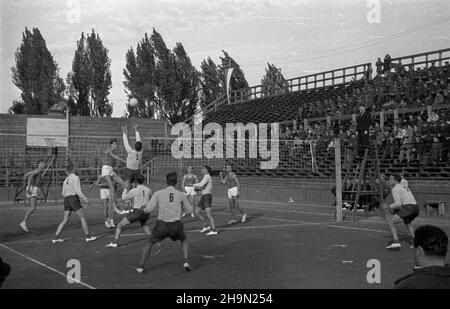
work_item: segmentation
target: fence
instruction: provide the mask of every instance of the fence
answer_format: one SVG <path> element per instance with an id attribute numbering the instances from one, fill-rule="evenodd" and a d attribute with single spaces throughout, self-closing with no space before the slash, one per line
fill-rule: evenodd
<path id="1" fill-rule="evenodd" d="M 316 153 L 316 141 L 285 140 L 281 141 L 275 140 L 252 140 L 248 138 L 242 141 L 233 141 L 232 155 L 230 152 L 230 144 L 224 141 L 218 141 L 213 145 L 208 144 L 208 139 L 201 139 L 199 149 L 194 139 L 190 141 L 172 138 L 163 138 L 159 139 L 145 138 L 142 140 L 144 148 L 143 161 L 144 168 L 142 172 L 149 177 L 164 177 L 168 171 L 176 171 L 180 174 L 184 172 L 187 166 L 191 166 L 198 171 L 202 165 L 209 165 L 216 172 L 222 169 L 225 164 L 231 164 L 238 173 L 245 176 L 265 176 L 276 175 L 288 177 L 292 173 L 305 173 L 317 171 L 315 159 Z M 92 137 L 82 136 L 69 136 L 68 148 L 62 147 L 58 148 L 58 156 L 56 161 L 55 182 L 60 184 L 65 176 L 65 171 L 69 161 L 75 164 L 80 174 L 83 183 L 89 183 L 95 181 L 99 174 L 102 163 L 100 157 L 109 145 L 111 137 L 101 136 Z M 46 147 L 26 147 L 26 134 L 0 134 L 0 147 L 1 151 L 0 160 L 1 171 L 0 176 L 0 186 L 9 186 L 21 181 L 23 173 L 34 168 L 38 160 L 44 159 L 52 153 L 52 148 Z M 121 139 L 117 138 L 119 146 L 117 152 L 118 156 L 125 159 L 127 155 Z M 273 168 L 262 168 L 264 162 L 274 162 Z M 123 163 L 118 162 L 116 168 L 119 174 L 124 167 Z M 176 153 L 179 149 L 185 150 L 183 157 L 179 158 Z M 134 145 L 134 139 L 129 138 L 130 145 Z M 175 141 L 179 147 L 171 146 Z M 265 158 L 262 153 L 263 148 L 266 154 Z"/>

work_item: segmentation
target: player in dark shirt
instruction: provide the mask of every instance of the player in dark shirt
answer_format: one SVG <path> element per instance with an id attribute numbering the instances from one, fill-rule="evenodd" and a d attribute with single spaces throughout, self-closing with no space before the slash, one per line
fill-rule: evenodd
<path id="1" fill-rule="evenodd" d="M 31 208 L 27 210 L 23 221 L 19 225 L 25 232 L 29 232 L 27 225 L 29 219 L 36 209 L 38 196 L 38 191 L 40 187 L 41 183 L 41 179 L 43 175 L 46 166 L 45 162 L 42 160 L 38 162 L 37 168 L 25 174 L 23 179 L 26 184 L 26 197 L 28 198 Z"/>
<path id="2" fill-rule="evenodd" d="M 445 260 L 448 244 L 448 237 L 443 230 L 437 227 L 429 225 L 425 225 L 415 229 L 414 246 L 414 251 L 415 265 L 413 273 L 397 280 L 395 283 L 395 289 L 450 289 L 450 267 L 445 264 Z"/>

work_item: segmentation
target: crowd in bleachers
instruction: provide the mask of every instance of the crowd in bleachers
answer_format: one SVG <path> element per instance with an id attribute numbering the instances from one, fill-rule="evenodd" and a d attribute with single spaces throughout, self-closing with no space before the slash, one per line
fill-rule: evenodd
<path id="1" fill-rule="evenodd" d="M 313 101 L 306 102 L 300 107 L 299 112 L 302 119 L 306 119 L 338 115 L 344 115 L 357 113 L 359 104 L 366 104 L 371 106 L 373 112 L 378 111 L 385 111 L 413 107 L 418 107 L 441 104 L 450 101 L 450 65 L 447 60 L 443 65 L 439 67 L 433 61 L 428 69 L 389 63 L 385 64 L 381 67 L 377 67 L 377 72 L 374 78 L 353 87 L 349 87 L 348 90 L 338 94 L 330 91 L 329 95 L 324 91 L 325 95 Z"/>
<path id="2" fill-rule="evenodd" d="M 450 64 L 446 61 L 442 67 L 436 67 L 434 61 L 428 69 L 405 67 L 400 64 L 392 64 L 388 54 L 384 60 L 378 59 L 376 76 L 372 79 L 364 81 L 364 86 L 349 87 L 350 92 L 346 91 L 336 97 L 327 97 L 324 90 L 324 98 L 311 102 L 307 102 L 300 107 L 301 119 L 337 115 L 337 119 L 330 121 L 323 120 L 309 122 L 306 127 L 300 122 L 296 129 L 291 126 L 282 126 L 280 140 L 294 140 L 313 139 L 318 140 L 316 151 L 332 151 L 332 140 L 335 136 L 340 138 L 345 147 L 355 156 L 358 143 L 355 122 L 350 119 L 343 119 L 341 115 L 358 114 L 358 106 L 363 105 L 369 106 L 372 112 L 377 111 L 389 112 L 396 109 L 401 111 L 396 118 L 391 112 L 384 115 L 384 127 L 380 126 L 379 118 L 373 118 L 370 134 L 371 143 L 377 145 L 381 159 L 389 159 L 396 163 L 417 161 L 424 165 L 432 165 L 438 162 L 450 161 L 450 116 L 449 109 L 435 109 L 429 116 L 427 106 L 439 107 L 442 103 L 450 103 Z M 419 107 L 421 111 L 413 113 L 402 113 L 403 108 Z"/>

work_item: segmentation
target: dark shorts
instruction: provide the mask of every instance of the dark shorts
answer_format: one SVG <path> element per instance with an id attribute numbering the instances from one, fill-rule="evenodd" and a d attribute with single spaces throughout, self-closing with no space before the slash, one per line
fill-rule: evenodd
<path id="1" fill-rule="evenodd" d="M 410 224 L 419 214 L 419 207 L 416 205 L 412 204 L 409 204 L 402 206 L 395 214 L 402 218 L 405 224 Z"/>
<path id="2" fill-rule="evenodd" d="M 164 222 L 158 220 L 155 225 L 151 233 L 149 241 L 152 243 L 156 243 L 161 241 L 169 237 L 173 242 L 178 240 L 182 241 L 186 239 L 186 235 L 185 234 L 183 225 L 180 221 L 172 222 Z"/>
<path id="3" fill-rule="evenodd" d="M 134 209 L 132 212 L 127 215 L 126 214 L 126 219 L 131 223 L 138 221 L 140 222 L 141 226 L 144 226 L 146 223 L 149 217 L 150 213 L 145 213 L 143 210 L 139 209 Z"/>
<path id="4" fill-rule="evenodd" d="M 124 173 L 125 179 L 130 181 L 130 183 L 133 182 L 136 177 L 136 176 L 140 175 L 140 170 L 133 170 L 126 168 L 125 169 Z"/>
<path id="5" fill-rule="evenodd" d="M 82 208 L 82 206 L 79 197 L 76 195 L 71 195 L 73 196 L 68 196 L 64 198 L 64 210 L 66 211 L 70 211 L 77 212 L 78 210 Z"/>
<path id="6" fill-rule="evenodd" d="M 198 208 L 199 207 L 204 210 L 204 209 L 209 208 L 211 208 L 212 202 L 212 195 L 210 194 L 205 194 L 203 195 L 202 195 L 200 200 L 198 204 Z"/>

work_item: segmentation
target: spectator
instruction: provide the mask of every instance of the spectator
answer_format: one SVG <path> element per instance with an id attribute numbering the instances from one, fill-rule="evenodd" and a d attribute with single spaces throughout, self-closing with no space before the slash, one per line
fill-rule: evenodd
<path id="1" fill-rule="evenodd" d="M 442 143 L 436 135 L 434 138 L 433 136 L 433 141 L 431 151 L 431 159 L 433 162 L 442 161 Z"/>
<path id="2" fill-rule="evenodd" d="M 448 244 L 448 237 L 443 230 L 437 227 L 429 225 L 424 225 L 416 229 L 415 233 L 415 237 L 413 242 L 415 265 L 413 273 L 397 280 L 395 284 L 395 289 L 450 289 L 450 268 L 445 264 L 445 260 Z"/>
<path id="3" fill-rule="evenodd" d="M 402 140 L 400 150 L 399 161 L 402 162 L 403 162 L 406 154 L 406 159 L 408 163 L 411 161 L 411 157 L 412 147 L 413 147 L 412 142 L 408 137 L 404 137 Z"/>
<path id="4" fill-rule="evenodd" d="M 10 265 L 6 263 L 5 264 L 0 256 L 0 288 L 1 288 L 5 279 L 9 276 L 11 269 Z"/>
<path id="5" fill-rule="evenodd" d="M 384 150 L 382 158 L 384 159 L 388 157 L 388 155 L 390 159 L 394 158 L 394 154 L 398 152 L 398 145 L 395 140 L 394 136 L 390 133 L 389 133 L 387 137 L 387 139 Z"/>
<path id="6" fill-rule="evenodd" d="M 391 70 L 391 58 L 389 54 L 386 54 L 384 58 L 384 68 L 383 68 L 385 73 L 389 73 Z"/>
<path id="7" fill-rule="evenodd" d="M 359 108 L 359 115 L 357 118 L 357 126 L 356 128 L 358 136 L 358 146 L 359 156 L 362 156 L 366 147 L 370 145 L 369 135 L 369 131 L 371 124 L 371 117 L 370 110 L 365 107 L 364 105 L 360 105 Z"/>
<path id="8" fill-rule="evenodd" d="M 376 64 L 376 69 L 377 75 L 379 74 L 380 76 L 383 72 L 383 63 L 380 58 L 378 58 L 376 63 L 375 66 Z"/>

